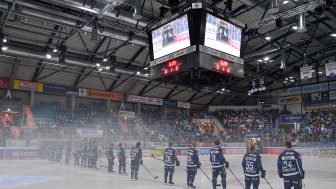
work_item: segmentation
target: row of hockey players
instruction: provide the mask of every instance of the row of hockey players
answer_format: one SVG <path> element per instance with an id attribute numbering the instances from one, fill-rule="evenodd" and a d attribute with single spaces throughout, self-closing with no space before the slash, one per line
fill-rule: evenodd
<path id="1" fill-rule="evenodd" d="M 60 162 L 61 162 L 63 154 L 64 144 L 62 143 L 56 143 L 56 142 L 46 146 L 42 147 L 41 152 L 42 150 L 42 157 L 51 161 Z M 70 163 L 71 153 L 71 146 L 68 142 L 65 147 L 65 163 L 68 164 Z"/>
<path id="2" fill-rule="evenodd" d="M 292 145 L 291 142 L 286 142 L 286 149 L 279 155 L 277 165 L 279 177 L 284 179 L 284 189 L 291 189 L 292 185 L 296 189 L 302 189 L 302 180 L 306 176 L 302 166 L 302 159 L 299 153 L 292 149 Z M 258 189 L 260 181 L 260 177 L 265 178 L 267 174 L 262 165 L 261 156 L 257 153 L 254 145 L 252 145 L 249 152 L 244 155 L 242 162 L 242 166 L 245 176 L 245 189 L 250 189 L 252 184 L 253 189 Z M 212 167 L 212 185 L 214 189 L 216 189 L 218 176 L 221 175 L 221 182 L 223 189 L 226 189 L 227 184 L 226 181 L 226 169 L 229 169 L 229 163 L 224 157 L 222 148 L 220 146 L 220 141 L 216 140 L 210 154 L 210 160 Z M 192 188 L 196 188 L 193 184 L 198 168 L 201 169 L 201 164 L 198 157 L 198 153 L 196 149 L 196 143 L 193 143 L 191 148 L 187 149 L 187 185 Z M 170 142 L 168 148 L 165 149 L 163 163 L 164 161 L 164 182 L 167 183 L 167 178 L 169 178 L 169 184 L 173 184 L 173 175 L 175 167 L 180 165 L 174 149 L 172 149 L 172 145 Z"/>
<path id="3" fill-rule="evenodd" d="M 74 152 L 74 153 L 75 165 L 79 165 L 79 162 L 81 166 L 92 168 L 97 168 L 98 152 L 98 148 L 95 141 L 91 142 L 90 140 L 89 143 L 84 143 L 84 145 L 81 151 L 78 150 Z M 82 161 L 79 161 L 80 159 Z"/>

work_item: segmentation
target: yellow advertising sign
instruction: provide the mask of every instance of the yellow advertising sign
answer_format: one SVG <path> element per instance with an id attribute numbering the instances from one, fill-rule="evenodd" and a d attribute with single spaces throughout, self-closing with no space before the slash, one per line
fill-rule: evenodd
<path id="1" fill-rule="evenodd" d="M 14 83 L 13 88 L 19 90 L 34 91 L 39 92 L 43 92 L 43 84 L 41 83 L 26 81 L 18 80 L 14 80 Z"/>
<path id="2" fill-rule="evenodd" d="M 279 100 L 279 104 L 282 105 L 298 104 L 302 103 L 302 99 L 301 95 L 294 95 L 296 96 L 280 97 Z"/>
<path id="3" fill-rule="evenodd" d="M 123 93 L 119 93 L 104 91 L 96 90 L 86 89 L 80 88 L 79 91 L 79 96 L 88 97 L 88 98 L 103 99 L 114 100 L 119 101 L 123 101 L 124 99 L 124 95 Z"/>

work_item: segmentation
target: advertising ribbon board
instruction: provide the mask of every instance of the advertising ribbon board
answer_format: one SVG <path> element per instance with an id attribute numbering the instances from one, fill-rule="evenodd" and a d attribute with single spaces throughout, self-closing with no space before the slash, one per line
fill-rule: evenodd
<path id="1" fill-rule="evenodd" d="M 107 91 L 93 90 L 89 89 L 79 88 L 79 96 L 90 98 L 101 99 L 113 100 L 118 101 L 123 101 L 124 99 L 124 94 L 120 93 L 109 92 Z"/>
<path id="2" fill-rule="evenodd" d="M 190 103 L 188 102 L 178 101 L 178 105 L 177 103 L 178 108 L 189 109 L 190 109 Z"/>
<path id="3" fill-rule="evenodd" d="M 328 83 L 321 83 L 319 84 L 310 85 L 304 86 L 302 88 L 302 92 L 305 93 L 312 93 L 317 92 L 324 91 L 328 90 L 329 86 L 328 87 Z"/>
<path id="4" fill-rule="evenodd" d="M 130 95 L 127 97 L 127 101 L 132 102 L 136 102 L 146 104 L 157 105 L 162 106 L 163 104 L 163 99 L 158 98 L 146 97 L 134 95 Z"/>
<path id="5" fill-rule="evenodd" d="M 302 99 L 300 95 L 294 95 L 296 96 L 280 97 L 279 100 L 279 104 L 282 105 L 298 104 L 302 103 Z"/>
<path id="6" fill-rule="evenodd" d="M 329 94 L 330 100 L 336 100 L 336 91 L 330 91 Z"/>
<path id="7" fill-rule="evenodd" d="M 332 82 L 330 82 L 329 85 L 330 90 L 336 89 L 336 81 Z"/>
<path id="8" fill-rule="evenodd" d="M 251 131 L 253 132 L 245 132 L 245 138 L 261 138 L 261 132 Z"/>
<path id="9" fill-rule="evenodd" d="M 102 138 L 103 136 L 103 130 L 87 129 L 77 129 L 77 135 L 80 137 L 95 138 Z"/>
<path id="10" fill-rule="evenodd" d="M 8 88 L 8 79 L 0 77 L 0 88 Z"/>
<path id="11" fill-rule="evenodd" d="M 14 89 L 19 90 L 32 91 L 39 92 L 43 92 L 43 84 L 41 83 L 26 81 L 18 80 L 14 80 L 13 90 Z"/>
<path id="12" fill-rule="evenodd" d="M 178 102 L 174 100 L 163 99 L 163 106 L 177 108 L 178 106 Z"/>
<path id="13" fill-rule="evenodd" d="M 47 93 L 57 94 L 70 95 L 78 95 L 79 93 L 78 88 L 69 87 L 56 85 L 46 84 L 44 84 L 44 92 Z"/>
<path id="14" fill-rule="evenodd" d="M 284 115 L 281 115 L 280 118 L 281 123 L 287 123 L 302 122 L 305 120 L 305 114 L 288 114 Z"/>
<path id="15" fill-rule="evenodd" d="M 292 95 L 301 94 L 301 87 L 294 87 L 286 89 L 282 91 L 281 90 L 281 95 Z"/>

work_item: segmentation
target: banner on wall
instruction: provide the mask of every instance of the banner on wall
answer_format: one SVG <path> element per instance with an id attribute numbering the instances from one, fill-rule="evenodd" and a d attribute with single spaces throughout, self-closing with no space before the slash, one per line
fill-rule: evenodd
<path id="1" fill-rule="evenodd" d="M 174 100 L 163 99 L 163 106 L 177 108 L 178 106 L 178 102 Z"/>
<path id="2" fill-rule="evenodd" d="M 202 124 L 212 124 L 213 123 L 212 119 L 193 119 L 194 124 L 195 123 Z"/>
<path id="3" fill-rule="evenodd" d="M 301 94 L 301 87 L 291 87 L 293 88 L 288 88 L 282 91 L 281 94 L 282 95 L 292 95 Z"/>
<path id="4" fill-rule="evenodd" d="M 78 95 L 79 93 L 79 92 L 78 88 L 69 87 L 56 85 L 46 84 L 43 85 L 44 89 L 43 89 L 45 93 L 59 94 L 68 95 Z"/>
<path id="5" fill-rule="evenodd" d="M 253 132 L 245 132 L 244 136 L 245 134 L 245 138 L 261 138 L 261 132 L 255 131 L 251 131 Z"/>
<path id="6" fill-rule="evenodd" d="M 162 106 L 163 104 L 163 99 L 158 98 L 146 97 L 134 95 L 130 95 L 127 97 L 127 101 L 131 102 L 135 102 L 139 103 L 155 105 Z"/>
<path id="7" fill-rule="evenodd" d="M 310 110 L 321 109 L 330 108 L 332 107 L 332 103 L 313 103 L 311 104 L 303 104 L 303 108 L 306 110 Z"/>
<path id="8" fill-rule="evenodd" d="M 336 100 L 336 91 L 330 91 L 329 94 L 330 100 Z"/>
<path id="9" fill-rule="evenodd" d="M 135 112 L 127 111 L 119 111 L 119 117 L 130 118 L 135 118 Z"/>
<path id="10" fill-rule="evenodd" d="M 103 130 L 87 129 L 77 129 L 77 133 L 78 137 L 82 137 L 95 138 L 102 138 L 103 136 Z"/>
<path id="11" fill-rule="evenodd" d="M 306 81 L 311 80 L 313 71 L 312 66 L 305 66 L 300 68 L 300 72 L 301 80 L 305 80 Z"/>
<path id="12" fill-rule="evenodd" d="M 310 85 L 304 86 L 302 88 L 302 92 L 305 93 L 311 93 L 323 91 L 327 91 L 329 88 L 328 83 L 321 83 L 319 84 Z"/>
<path id="13" fill-rule="evenodd" d="M 336 78 L 336 62 L 331 62 L 333 63 L 329 63 L 325 64 L 326 76 L 328 79 L 332 79 Z"/>
<path id="14" fill-rule="evenodd" d="M 252 88 L 251 89 L 251 93 L 257 92 L 258 91 L 262 91 L 266 90 L 265 79 L 264 77 L 260 77 L 262 78 L 254 79 L 251 81 Z"/>
<path id="15" fill-rule="evenodd" d="M 336 81 L 332 82 L 330 82 L 329 85 L 330 90 L 336 89 Z"/>
<path id="16" fill-rule="evenodd" d="M 178 101 L 178 106 L 177 104 L 178 108 L 190 109 L 190 104 L 191 103 L 187 102 Z"/>
<path id="17" fill-rule="evenodd" d="M 8 88 L 8 79 L 0 77 L 0 88 Z"/>
<path id="18" fill-rule="evenodd" d="M 19 90 L 32 91 L 39 92 L 43 92 L 43 84 L 41 83 L 26 81 L 18 80 L 14 80 L 13 90 L 14 89 Z"/>
<path id="19" fill-rule="evenodd" d="M 280 118 L 280 122 L 283 123 L 287 123 L 302 122 L 305 120 L 305 114 L 287 114 L 285 115 L 281 115 Z"/>
<path id="20" fill-rule="evenodd" d="M 79 96 L 83 97 L 99 99 L 105 99 L 110 100 L 123 101 L 124 99 L 124 94 L 120 93 L 110 92 L 106 91 L 94 90 L 89 89 L 79 88 Z"/>
<path id="21" fill-rule="evenodd" d="M 301 95 L 294 95 L 296 96 L 280 97 L 279 100 L 279 104 L 282 105 L 298 104 L 302 103 L 302 99 Z"/>

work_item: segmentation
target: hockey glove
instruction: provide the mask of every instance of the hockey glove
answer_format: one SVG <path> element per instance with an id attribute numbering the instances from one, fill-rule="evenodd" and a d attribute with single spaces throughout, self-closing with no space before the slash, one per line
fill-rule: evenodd
<path id="1" fill-rule="evenodd" d="M 176 166 L 179 167 L 180 166 L 180 162 L 178 161 L 176 161 Z"/>
<path id="2" fill-rule="evenodd" d="M 143 165 L 143 160 L 139 160 L 139 164 L 142 165 Z"/>
<path id="3" fill-rule="evenodd" d="M 278 173 L 278 174 L 280 178 L 284 178 L 282 173 Z"/>
<path id="4" fill-rule="evenodd" d="M 226 168 L 228 169 L 229 167 L 229 162 L 226 162 L 225 167 Z"/>
<path id="5" fill-rule="evenodd" d="M 197 168 L 201 168 L 201 164 L 200 162 L 197 166 Z"/>
<path id="6" fill-rule="evenodd" d="M 265 178 L 266 174 L 266 170 L 262 170 L 264 171 L 261 171 L 261 178 Z"/>
<path id="7" fill-rule="evenodd" d="M 303 179 L 305 178 L 305 171 L 302 171 L 300 175 L 302 180 Z"/>

